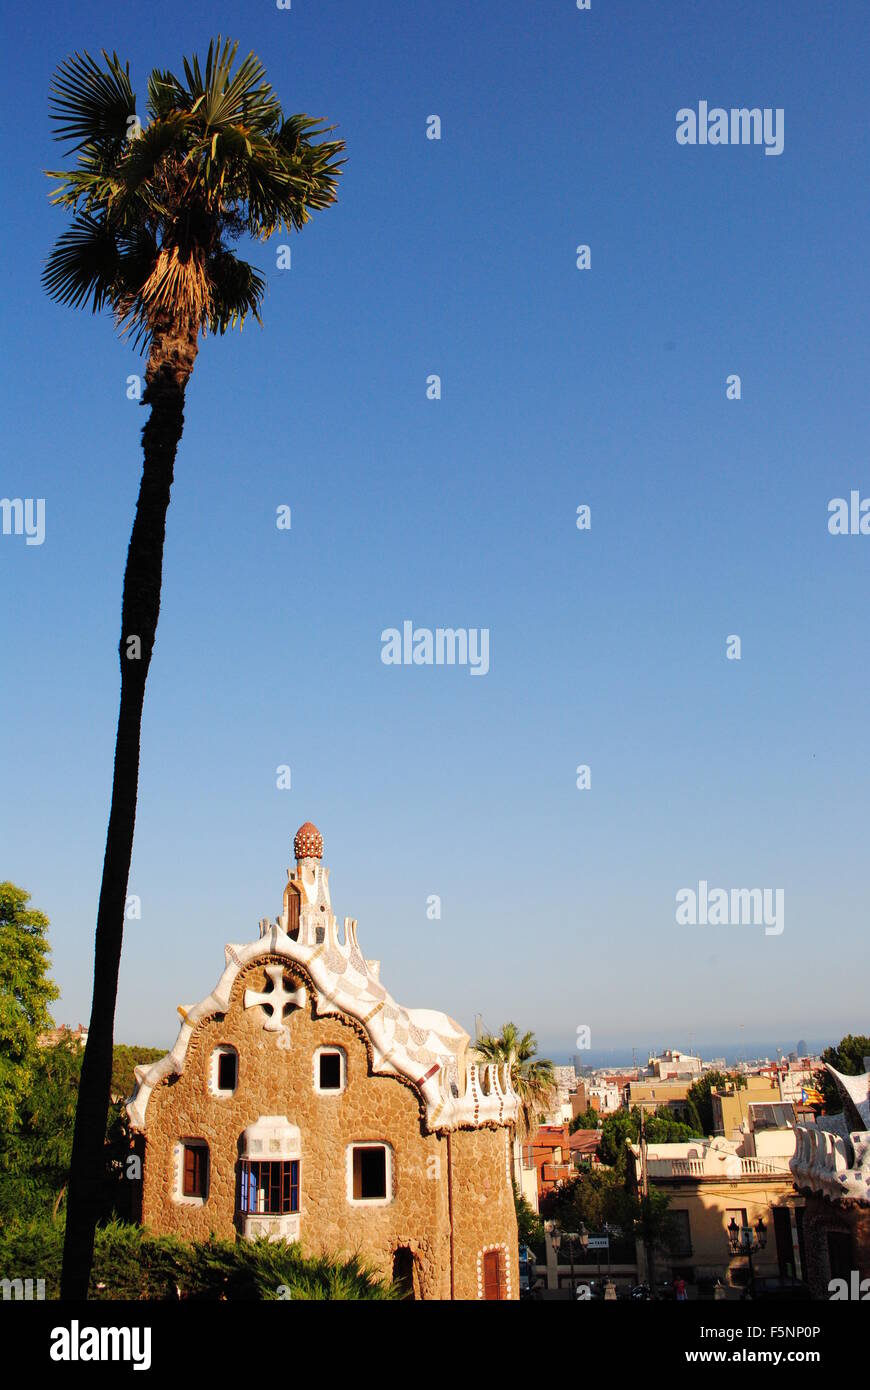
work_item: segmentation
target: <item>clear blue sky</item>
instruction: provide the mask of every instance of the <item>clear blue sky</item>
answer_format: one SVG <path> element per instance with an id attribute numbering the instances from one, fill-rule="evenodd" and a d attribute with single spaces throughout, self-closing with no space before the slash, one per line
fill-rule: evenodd
<path id="1" fill-rule="evenodd" d="M 38 286 L 42 262 L 65 224 L 41 172 L 62 157 L 50 137 L 46 94 L 54 65 L 74 49 L 117 49 L 141 94 L 151 66 L 176 68 L 220 30 L 260 56 L 285 107 L 329 118 L 348 144 L 340 201 L 293 240 L 293 270 L 275 271 L 277 237 L 252 257 L 270 276 L 264 328 L 203 344 L 190 390 L 168 527 L 162 615 L 147 697 L 132 892 L 143 908 L 126 932 L 116 1032 L 124 1042 L 171 1043 L 178 1005 L 207 995 L 222 969 L 224 943 L 253 939 L 259 917 L 278 913 L 294 829 L 309 817 L 324 831 L 336 913 L 358 916 L 361 943 L 401 1003 L 531 1027 L 552 1054 L 572 1053 L 577 1025 L 589 1024 L 595 1049 L 763 1038 L 786 1045 L 868 1029 L 868 617 L 870 537 L 828 535 L 828 499 L 867 494 L 867 5 L 648 2 L 468 0 L 313 0 L 131 5 L 96 2 L 17 11 L 7 22 L 4 437 L 0 494 L 47 499 L 45 544 L 2 535 L 2 866 L 51 917 L 58 1020 L 85 1021 L 117 706 L 120 584 L 140 472 L 141 407 L 125 399 L 126 378 L 143 366 L 108 321 L 51 304 Z M 490 629 L 491 671 L 382 665 L 380 633 L 401 623 Z M 785 109 L 785 151 L 676 144 L 675 114 L 699 103 Z M 704 879 L 712 886 L 785 889 L 785 928 L 676 926 L 675 893 Z M 725 400 L 727 374 L 741 374 L 742 400 Z M 592 270 L 575 269 L 577 244 L 592 246 Z M 725 660 L 727 635 L 742 636 L 742 660 Z M 443 399 L 426 400 L 428 374 L 443 377 Z M 292 531 L 275 528 L 279 504 L 292 506 Z M 592 506 L 592 530 L 575 528 L 580 503 Z M 425 139 L 429 114 L 443 121 L 441 142 Z M 592 767 L 591 790 L 574 786 L 579 763 Z M 287 763 L 293 788 L 276 789 L 276 766 Z M 430 894 L 442 897 L 441 921 L 426 919 Z"/>

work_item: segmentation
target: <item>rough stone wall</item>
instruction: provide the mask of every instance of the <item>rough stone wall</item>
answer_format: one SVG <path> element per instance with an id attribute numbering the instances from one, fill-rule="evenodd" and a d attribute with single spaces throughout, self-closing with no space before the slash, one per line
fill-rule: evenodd
<path id="1" fill-rule="evenodd" d="M 804 1243 L 807 1267 L 804 1274 L 814 1298 L 824 1300 L 830 1299 L 829 1283 L 832 1277 L 827 1238 L 829 1232 L 848 1234 L 851 1242 L 852 1266 L 858 1273 L 859 1279 L 870 1278 L 870 1208 L 851 1204 L 842 1206 L 829 1202 L 821 1194 L 807 1192 L 804 1218 Z"/>
<path id="2" fill-rule="evenodd" d="M 413 1251 L 416 1298 L 450 1298 L 450 1254 L 446 1138 L 423 1132 L 418 1098 L 409 1086 L 391 1076 L 369 1076 L 368 1050 L 357 1025 L 336 1015 L 315 1018 L 311 985 L 302 969 L 274 956 L 242 970 L 234 984 L 228 1012 L 202 1022 L 191 1037 L 183 1074 L 156 1087 L 148 1102 L 142 1202 L 142 1222 L 157 1232 L 171 1232 L 184 1238 L 235 1237 L 237 1226 L 239 1140 L 243 1130 L 263 1115 L 281 1115 L 301 1130 L 300 1199 L 300 1243 L 307 1254 L 357 1252 L 389 1277 L 395 1248 L 406 1245 Z M 462 1279 L 456 1297 L 476 1297 L 476 1257 L 479 1246 L 505 1241 L 513 1264 L 512 1293 L 516 1297 L 516 1223 L 505 1172 L 505 1130 L 464 1131 L 454 1136 L 454 1212 L 462 1243 L 454 1258 Z M 393 1200 L 389 1205 L 356 1207 L 347 1201 L 347 1147 L 351 1142 L 389 1143 L 393 1152 Z M 266 983 L 264 964 L 283 963 L 288 980 L 309 990 L 306 1004 L 286 1018 L 290 1048 L 278 1048 L 278 1034 L 265 1031 L 266 1016 L 262 1008 L 243 1009 L 245 988 L 261 992 Z M 208 1199 L 199 1206 L 175 1201 L 175 1147 L 180 1139 L 201 1139 L 209 1145 Z M 322 1095 L 314 1090 L 313 1053 L 322 1046 L 342 1047 L 347 1057 L 347 1084 L 343 1093 Z M 218 1044 L 231 1044 L 239 1054 L 237 1088 L 231 1097 L 214 1097 L 207 1086 L 212 1054 Z"/>
<path id="3" fill-rule="evenodd" d="M 507 1296 L 515 1300 L 519 1297 L 518 1234 L 510 1170 L 508 1134 L 505 1128 L 487 1128 L 478 1130 L 460 1130 L 451 1135 L 454 1224 L 454 1298 L 465 1300 L 482 1298 L 482 1256 L 485 1249 L 500 1245 L 505 1260 Z"/>

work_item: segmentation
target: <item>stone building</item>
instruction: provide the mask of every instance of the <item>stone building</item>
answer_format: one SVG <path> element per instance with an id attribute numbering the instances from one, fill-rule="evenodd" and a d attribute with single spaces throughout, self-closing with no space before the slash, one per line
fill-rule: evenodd
<path id="1" fill-rule="evenodd" d="M 797 1149 L 790 1165 L 795 1184 L 804 1199 L 803 1230 L 807 1268 L 805 1274 L 815 1297 L 870 1300 L 870 1058 L 864 1058 L 865 1073 L 848 1077 L 826 1064 L 837 1085 L 843 1102 L 843 1112 L 818 1118 L 816 1123 L 797 1126 Z"/>
<path id="2" fill-rule="evenodd" d="M 173 1050 L 154 1064 L 137 1068 L 135 1088 L 126 1108 L 143 1152 L 141 1219 L 153 1231 L 192 1239 L 216 1236 L 298 1240 L 306 1254 L 358 1252 L 386 1275 L 399 1278 L 409 1296 L 427 1299 L 518 1298 L 518 1245 L 511 1173 L 510 1131 L 519 1110 L 507 1067 L 475 1064 L 469 1057 L 469 1035 L 445 1013 L 400 1007 L 380 982 L 380 962 L 363 959 L 355 920 L 346 917 L 341 935 L 332 910 L 321 835 L 309 822 L 294 837 L 296 868 L 289 870 L 281 917 L 261 922 L 258 941 L 225 947 L 225 967 L 215 990 L 198 1004 L 179 1008 L 181 1028 Z"/>

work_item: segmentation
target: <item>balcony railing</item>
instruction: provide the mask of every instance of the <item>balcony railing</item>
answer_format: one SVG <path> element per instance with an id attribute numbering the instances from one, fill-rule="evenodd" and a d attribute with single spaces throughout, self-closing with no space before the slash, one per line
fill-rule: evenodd
<path id="1" fill-rule="evenodd" d="M 665 1160 L 652 1158 L 648 1163 L 651 1177 L 729 1178 L 770 1175 L 787 1175 L 790 1171 L 789 1156 L 751 1157 L 739 1157 L 734 1155 L 726 1158 L 724 1162 L 717 1159 L 712 1161 L 698 1158 Z"/>
<path id="2" fill-rule="evenodd" d="M 551 1164 L 544 1164 L 542 1167 L 542 1180 L 545 1182 L 555 1182 L 575 1176 L 575 1172 L 570 1164 L 563 1164 L 559 1165 Z"/>

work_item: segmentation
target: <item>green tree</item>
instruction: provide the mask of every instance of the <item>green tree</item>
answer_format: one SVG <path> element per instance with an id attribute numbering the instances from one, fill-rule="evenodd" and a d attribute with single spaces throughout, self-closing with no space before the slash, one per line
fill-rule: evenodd
<path id="1" fill-rule="evenodd" d="M 714 1126 L 712 1090 L 730 1087 L 741 1089 L 746 1087 L 746 1078 L 738 1073 L 728 1073 L 716 1070 L 707 1072 L 690 1086 L 687 1095 L 689 1122 L 695 1133 L 701 1136 L 712 1136 Z"/>
<path id="2" fill-rule="evenodd" d="M 68 1182 L 75 1110 L 83 1054 L 79 1045 L 63 1038 L 55 1045 L 41 1048 L 29 1076 L 27 1091 L 20 1101 L 13 1124 L 2 1132 L 0 1140 L 0 1220 L 10 1220 L 25 1212 L 34 1215 L 56 1212 Z"/>
<path id="3" fill-rule="evenodd" d="M 606 1117 L 602 1123 L 599 1150 L 600 1162 L 617 1170 L 624 1175 L 626 1171 L 628 1142 L 636 1143 L 640 1132 L 640 1110 L 635 1106 L 631 1111 L 620 1110 Z"/>
<path id="4" fill-rule="evenodd" d="M 115 1044 L 113 1048 L 113 1059 L 111 1075 L 111 1089 L 113 1097 L 117 1097 L 122 1102 L 131 1096 L 135 1081 L 134 1072 L 136 1066 L 154 1062 L 165 1055 L 166 1049 L 152 1048 Z"/>
<path id="5" fill-rule="evenodd" d="M 49 920 L 42 912 L 29 908 L 30 894 L 8 881 L 0 882 L 0 1133 L 15 1124 L 19 1105 L 28 1092 L 39 1056 L 38 1035 L 53 1026 L 48 1005 L 60 995 L 47 973 L 50 950 L 46 937 Z"/>
<path id="6" fill-rule="evenodd" d="M 600 1113 L 591 1107 L 585 1111 L 574 1116 L 569 1125 L 569 1132 L 573 1134 L 578 1130 L 583 1129 L 598 1129 L 601 1118 Z"/>
<path id="7" fill-rule="evenodd" d="M 601 1231 L 607 1225 L 622 1227 L 626 1219 L 625 1186 L 622 1176 L 613 1169 L 597 1168 L 580 1174 L 548 1192 L 542 1201 L 542 1213 L 546 1220 L 554 1220 L 562 1230 L 578 1232 L 582 1222 L 590 1233 Z"/>
<path id="8" fill-rule="evenodd" d="M 110 812 L 96 925 L 94 991 L 74 1135 L 63 1278 L 64 1298 L 86 1298 L 99 1205 L 103 1142 L 110 1095 L 114 1015 L 136 810 L 142 710 L 159 615 L 166 519 L 176 454 L 183 427 L 185 394 L 202 335 L 241 326 L 249 314 L 258 319 L 266 284 L 259 272 L 230 249 L 242 234 L 263 242 L 278 230 L 299 231 L 315 212 L 335 202 L 342 141 L 320 139 L 328 130 L 306 115 L 285 116 L 259 61 L 252 53 L 234 69 L 238 45 L 218 39 L 210 44 L 204 70 L 196 57 L 183 61 L 184 79 L 155 68 L 147 85 L 147 124 L 140 123 L 128 67 L 115 55 L 76 54 L 59 65 L 51 89 L 56 138 L 78 156 L 74 168 L 50 172 L 59 182 L 52 199 L 73 214 L 72 224 L 55 245 L 43 274 L 46 292 L 64 304 L 109 311 L 148 353 L 143 401 L 151 410 L 142 432 L 143 470 L 124 576 L 120 645 L 121 689 Z"/>
<path id="9" fill-rule="evenodd" d="M 637 1144 L 640 1138 L 641 1126 L 641 1109 L 635 1105 L 630 1111 L 622 1110 L 606 1117 L 602 1123 L 599 1155 L 601 1162 L 614 1168 L 623 1176 L 627 1173 L 628 1157 L 627 1143 Z M 647 1113 L 645 1117 L 645 1135 L 648 1143 L 682 1143 L 703 1136 L 701 1129 L 675 1119 L 665 1107 L 661 1107 L 653 1114 Z"/>
<path id="10" fill-rule="evenodd" d="M 513 1022 L 502 1024 L 501 1034 L 486 1034 L 475 1041 L 474 1050 L 481 1061 L 509 1066 L 512 1086 L 520 1099 L 520 1115 L 517 1127 L 522 1138 L 536 1128 L 540 1118 L 551 1108 L 555 1093 L 554 1067 L 552 1060 L 537 1056 L 537 1043 L 534 1033 L 528 1031 L 521 1035 Z"/>
<path id="11" fill-rule="evenodd" d="M 650 1187 L 646 1194 L 639 1194 L 636 1200 L 637 1213 L 634 1230 L 644 1245 L 647 1270 L 647 1278 L 651 1292 L 655 1295 L 656 1283 L 656 1252 L 661 1249 L 668 1249 L 675 1243 L 676 1235 L 673 1218 L 669 1212 L 669 1196 L 660 1190 Z"/>
<path id="12" fill-rule="evenodd" d="M 543 1245 L 544 1231 L 542 1219 L 523 1195 L 514 1187 L 514 1198 L 517 1221 L 519 1243 L 533 1246 L 536 1250 Z"/>
<path id="13" fill-rule="evenodd" d="M 8 1220 L 25 1212 L 57 1214 L 68 1184 L 76 1107 L 83 1055 L 80 1045 L 66 1036 L 54 1045 L 38 1049 L 26 1092 L 19 1102 L 13 1124 L 0 1131 L 0 1219 Z M 163 1055 L 158 1049 L 118 1046 L 114 1049 L 113 1078 L 113 1102 L 110 1108 L 104 1145 L 105 1163 L 100 1209 L 103 1216 L 131 1216 L 134 1196 L 133 1184 L 127 1180 L 126 1162 L 131 1150 L 131 1137 L 124 1101 L 132 1088 L 132 1066 Z"/>
<path id="14" fill-rule="evenodd" d="M 822 1062 L 829 1064 L 844 1075 L 860 1075 L 865 1071 L 863 1058 L 870 1055 L 870 1036 L 849 1034 L 842 1038 L 838 1045 L 825 1048 L 820 1055 Z M 843 1108 L 842 1097 L 833 1078 L 824 1067 L 814 1073 L 817 1087 L 823 1098 L 826 1112 L 832 1114 L 841 1112 Z"/>
<path id="15" fill-rule="evenodd" d="M 612 1243 L 640 1239 L 645 1246 L 649 1283 L 654 1287 L 656 1250 L 673 1246 L 676 1236 L 675 1224 L 669 1213 L 669 1197 L 652 1187 L 646 1195 L 635 1190 L 633 1175 L 626 1170 L 597 1168 L 583 1174 L 549 1193 L 542 1204 L 542 1213 L 547 1220 L 553 1220 L 564 1232 L 578 1232 L 582 1223 L 590 1234 L 609 1230 Z"/>
<path id="16" fill-rule="evenodd" d="M 652 1116 L 647 1115 L 646 1126 L 647 1142 L 660 1144 L 667 1143 L 684 1143 L 693 1139 L 705 1137 L 701 1127 L 686 1122 L 675 1117 L 673 1112 L 666 1105 L 656 1109 Z"/>

